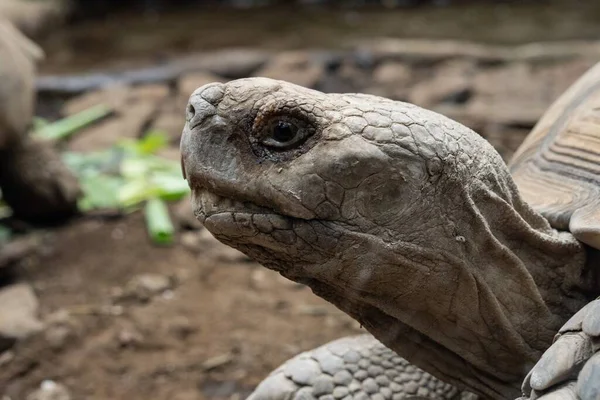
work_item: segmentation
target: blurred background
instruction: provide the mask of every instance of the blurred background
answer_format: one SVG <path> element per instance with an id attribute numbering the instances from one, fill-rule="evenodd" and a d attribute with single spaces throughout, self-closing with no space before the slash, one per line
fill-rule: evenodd
<path id="1" fill-rule="evenodd" d="M 519 1 L 433 0 L 278 1 L 264 0 L 152 0 L 120 1 L 0 0 L 0 333 L 0 400 L 134 399 L 243 399 L 273 369 L 291 356 L 341 336 L 363 332 L 357 323 L 316 297 L 304 286 L 291 283 L 214 240 L 192 216 L 186 183 L 180 173 L 178 148 L 187 99 L 194 89 L 206 83 L 255 76 L 273 77 L 327 92 L 363 92 L 418 104 L 460 121 L 487 138 L 507 161 L 547 107 L 577 78 L 600 59 L 600 3 L 592 0 L 523 0 Z"/>

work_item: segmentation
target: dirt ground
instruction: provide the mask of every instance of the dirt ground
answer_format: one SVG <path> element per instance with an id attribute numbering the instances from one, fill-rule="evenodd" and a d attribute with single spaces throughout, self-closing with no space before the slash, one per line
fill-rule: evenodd
<path id="1" fill-rule="evenodd" d="M 114 220 L 81 219 L 55 232 L 50 253 L 25 268 L 25 277 L 32 282 L 49 325 L 43 333 L 21 343 L 11 351 L 13 358 L 0 366 L 0 388 L 5 387 L 3 399 L 23 399 L 45 379 L 65 384 L 74 399 L 219 399 L 242 398 L 278 364 L 300 351 L 314 347 L 341 336 L 361 332 L 356 323 L 313 295 L 309 289 L 292 283 L 248 260 L 242 255 L 217 242 L 207 232 L 183 232 L 180 244 L 163 248 L 149 244 L 141 215 L 135 214 L 124 219 Z M 168 287 L 153 294 L 141 293 L 131 282 L 150 273 L 150 278 L 168 277 Z"/>

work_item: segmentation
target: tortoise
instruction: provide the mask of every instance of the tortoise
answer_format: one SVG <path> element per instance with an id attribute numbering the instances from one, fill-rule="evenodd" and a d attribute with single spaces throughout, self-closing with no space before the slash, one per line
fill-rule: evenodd
<path id="1" fill-rule="evenodd" d="M 239 250 L 287 278 L 309 286 L 313 292 L 357 320 L 373 336 L 353 352 L 357 339 L 333 344 L 302 355 L 276 371 L 253 395 L 254 399 L 402 398 L 413 395 L 428 398 L 450 398 L 473 395 L 493 399 L 526 397 L 599 399 L 600 391 L 600 300 L 595 300 L 600 293 L 600 63 L 588 71 L 550 107 L 507 165 L 487 141 L 470 129 L 442 115 L 411 104 L 364 94 L 327 94 L 285 82 L 259 77 L 207 84 L 195 90 L 189 99 L 181 142 L 182 169 L 192 191 L 192 206 L 196 217 L 220 241 Z M 415 392 L 415 382 L 430 389 Z M 396 355 L 408 360 L 412 365 L 403 364 Z"/>
<path id="2" fill-rule="evenodd" d="M 3 199 L 12 209 L 16 217 L 27 221 L 44 223 L 57 221 L 74 213 L 77 209 L 77 202 L 80 192 L 78 182 L 73 174 L 62 162 L 51 143 L 29 136 L 34 109 L 35 95 L 34 83 L 36 62 L 44 56 L 39 47 L 8 22 L 0 19 L 0 187 Z"/>

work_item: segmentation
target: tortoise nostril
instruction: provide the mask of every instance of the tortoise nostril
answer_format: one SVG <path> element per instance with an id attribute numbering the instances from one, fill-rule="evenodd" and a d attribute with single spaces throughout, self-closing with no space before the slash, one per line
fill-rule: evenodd
<path id="1" fill-rule="evenodd" d="M 186 112 L 186 121 L 188 121 L 188 122 L 192 120 L 196 113 L 196 111 L 193 105 L 192 104 L 188 104 Z"/>

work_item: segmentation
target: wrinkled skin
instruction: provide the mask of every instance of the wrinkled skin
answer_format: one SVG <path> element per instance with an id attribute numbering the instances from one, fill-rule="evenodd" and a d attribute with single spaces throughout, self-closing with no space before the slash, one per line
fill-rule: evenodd
<path id="1" fill-rule="evenodd" d="M 217 239 L 238 249 L 289 279 L 306 284 L 317 294 L 361 322 L 377 339 L 422 369 L 447 382 L 491 398 L 515 398 L 521 394 L 521 381 L 547 348 L 563 323 L 598 294 L 584 248 L 570 233 L 556 231 L 521 199 L 504 162 L 494 149 L 473 131 L 440 115 L 409 104 L 366 95 L 350 94 L 327 94 L 264 78 L 252 78 L 206 85 L 196 90 L 190 98 L 181 146 L 183 171 L 192 189 L 195 214 Z"/>

